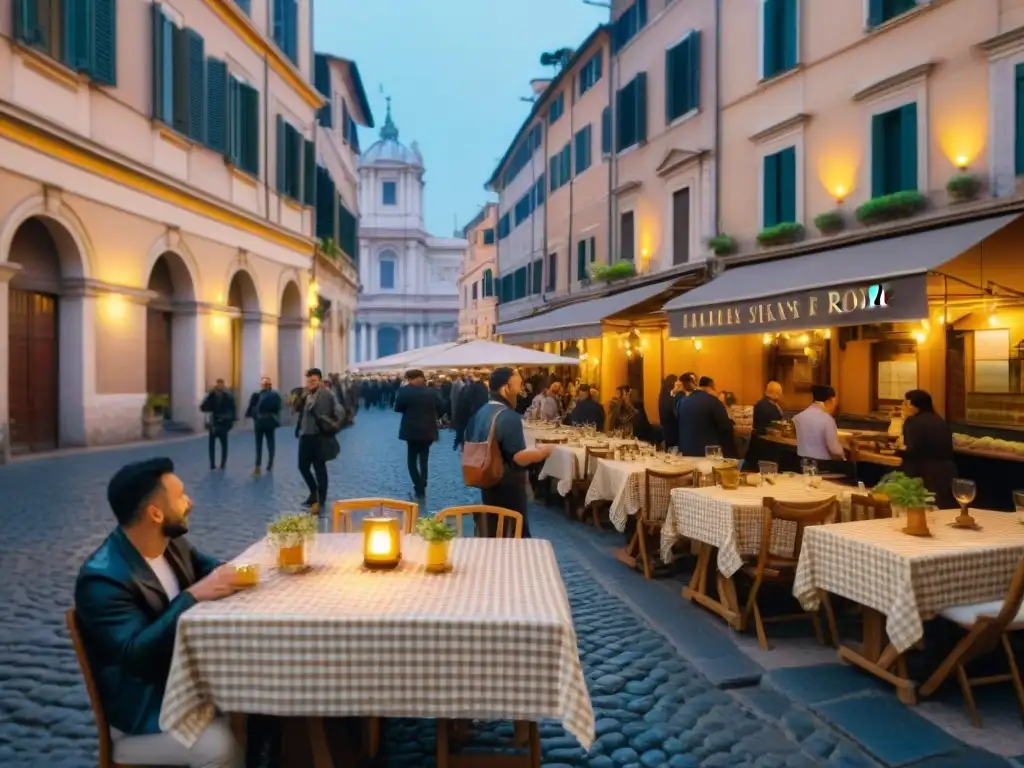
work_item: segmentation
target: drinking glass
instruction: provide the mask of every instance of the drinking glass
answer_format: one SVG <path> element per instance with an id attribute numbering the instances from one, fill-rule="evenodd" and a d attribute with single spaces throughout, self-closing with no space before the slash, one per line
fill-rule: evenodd
<path id="1" fill-rule="evenodd" d="M 777 462 L 763 461 L 758 461 L 758 469 L 762 479 L 762 485 L 766 484 L 775 485 L 777 479 L 779 468 Z"/>
<path id="2" fill-rule="evenodd" d="M 968 515 L 968 505 L 976 498 L 976 483 L 971 480 L 960 478 L 955 478 L 952 482 L 952 492 L 954 497 L 960 505 L 964 516 Z"/>
<path id="3" fill-rule="evenodd" d="M 817 473 L 817 464 L 814 459 L 802 458 L 801 463 L 802 472 L 806 475 Z"/>
<path id="4" fill-rule="evenodd" d="M 1013 499 L 1018 521 L 1024 524 L 1024 491 L 1013 491 Z"/>
<path id="5" fill-rule="evenodd" d="M 705 447 L 705 457 L 714 461 L 720 461 L 723 457 L 722 447 L 715 445 Z"/>

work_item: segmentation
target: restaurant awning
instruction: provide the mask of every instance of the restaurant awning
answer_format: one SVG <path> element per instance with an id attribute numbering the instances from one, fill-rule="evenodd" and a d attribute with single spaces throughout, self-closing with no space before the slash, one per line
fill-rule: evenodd
<path id="1" fill-rule="evenodd" d="M 919 320 L 928 316 L 927 275 L 1017 219 L 1017 213 L 891 238 L 877 240 L 820 252 L 733 268 L 705 284 L 667 303 L 664 308 L 669 318 L 671 337 L 687 337 L 746 334 L 825 327 Z"/>
<path id="2" fill-rule="evenodd" d="M 496 332 L 504 342 L 518 344 L 573 340 L 583 338 L 596 338 L 602 336 L 602 322 L 648 302 L 658 303 L 657 299 L 666 300 L 682 289 L 678 287 L 679 275 L 670 279 L 563 307 L 544 313 L 498 325 Z"/>

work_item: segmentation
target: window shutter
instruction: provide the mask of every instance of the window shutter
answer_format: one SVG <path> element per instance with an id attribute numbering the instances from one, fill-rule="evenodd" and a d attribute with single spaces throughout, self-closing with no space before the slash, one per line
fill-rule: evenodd
<path id="1" fill-rule="evenodd" d="M 603 51 L 598 51 L 592 59 L 594 68 L 593 83 L 594 85 L 600 80 L 603 75 L 602 69 L 603 65 Z"/>
<path id="2" fill-rule="evenodd" d="M 765 157 L 763 161 L 764 166 L 763 195 L 763 220 L 762 225 L 765 229 L 779 223 L 779 203 L 778 199 L 779 181 L 779 157 L 776 153 Z"/>
<path id="3" fill-rule="evenodd" d="M 763 78 L 770 78 L 779 72 L 777 52 L 779 35 L 778 22 L 778 16 L 776 12 L 776 5 L 779 0 L 764 0 L 762 7 L 762 28 Z"/>
<path id="4" fill-rule="evenodd" d="M 195 30 L 188 29 L 187 33 L 188 45 L 188 136 L 198 142 L 203 143 L 205 139 L 205 103 L 206 99 L 205 82 L 205 48 L 203 39 Z"/>
<path id="5" fill-rule="evenodd" d="M 559 188 L 559 180 L 560 160 L 558 155 L 554 155 L 549 160 L 550 191 L 553 193 Z"/>
<path id="6" fill-rule="evenodd" d="M 332 127 L 332 88 L 330 67 L 328 57 L 316 53 L 314 71 L 315 86 L 319 93 L 325 97 L 327 101 L 319 110 L 318 116 L 320 125 L 328 128 Z"/>
<path id="7" fill-rule="evenodd" d="M 303 169 L 304 165 L 304 138 L 300 131 L 288 124 L 289 142 L 289 169 L 290 195 L 296 201 L 301 203 L 304 199 Z"/>
<path id="8" fill-rule="evenodd" d="M 577 279 L 581 281 L 587 277 L 586 240 L 580 240 L 577 244 Z"/>
<path id="9" fill-rule="evenodd" d="M 276 165 L 276 188 L 278 192 L 283 194 L 287 192 L 287 146 L 286 123 L 281 115 L 277 115 L 275 123 Z"/>
<path id="10" fill-rule="evenodd" d="M 568 183 L 572 176 L 572 144 L 570 140 L 563 148 L 562 153 L 562 167 L 561 172 L 563 184 Z"/>
<path id="11" fill-rule="evenodd" d="M 535 295 L 542 293 L 543 283 L 543 259 L 537 259 L 532 263 L 531 286 L 532 288 L 531 293 Z"/>
<path id="12" fill-rule="evenodd" d="M 235 0 L 236 3 L 241 10 L 248 15 L 251 15 L 251 0 Z"/>
<path id="13" fill-rule="evenodd" d="M 158 3 L 152 3 L 151 9 L 152 56 L 151 76 L 152 117 L 166 124 L 170 124 L 172 116 L 166 108 L 168 104 L 164 94 L 172 85 L 165 79 L 167 72 L 165 65 L 166 58 L 171 53 L 165 49 L 165 40 L 164 26 L 166 21 Z M 18 2 L 23 4 L 22 0 Z"/>
<path id="14" fill-rule="evenodd" d="M 877 114 L 872 116 L 871 177 L 871 192 L 872 198 L 879 197 L 885 194 L 885 114 Z"/>
<path id="15" fill-rule="evenodd" d="M 213 150 L 222 154 L 228 154 L 228 121 L 227 116 L 228 94 L 228 71 L 226 63 L 213 57 L 209 57 L 206 64 L 207 70 L 206 76 L 207 82 L 206 138 L 208 147 Z"/>
<path id="16" fill-rule="evenodd" d="M 684 112 L 699 108 L 701 99 L 701 34 L 699 30 L 692 32 L 688 39 L 686 68 L 687 76 L 687 98 Z"/>
<path id="17" fill-rule="evenodd" d="M 911 103 L 900 108 L 900 159 L 899 163 L 900 181 L 900 191 L 918 189 L 918 158 L 917 135 L 917 103 Z"/>
<path id="18" fill-rule="evenodd" d="M 636 86 L 635 95 L 635 113 L 636 139 L 637 143 L 645 142 L 647 138 L 647 77 L 646 72 L 639 72 L 636 76 L 635 82 Z"/>
<path id="19" fill-rule="evenodd" d="M 1017 175 L 1024 174 L 1024 64 L 1017 64 L 1015 70 L 1015 171 Z"/>
<path id="20" fill-rule="evenodd" d="M 92 59 L 90 73 L 93 80 L 98 83 L 113 86 L 117 81 L 117 0 L 93 0 L 93 26 Z"/>
<path id="21" fill-rule="evenodd" d="M 665 106 L 666 124 L 671 123 L 677 115 L 674 95 L 677 88 L 675 66 L 678 46 L 666 50 L 665 55 Z"/>
<path id="22" fill-rule="evenodd" d="M 275 42 L 282 51 L 284 50 L 285 28 L 285 0 L 273 0 L 272 9 L 272 36 Z"/>
<path id="23" fill-rule="evenodd" d="M 782 67 L 784 71 L 794 68 L 799 62 L 799 0 L 773 0 L 777 2 L 782 2 L 783 47 L 782 52 Z"/>
<path id="24" fill-rule="evenodd" d="M 260 96 L 258 91 L 254 88 L 243 84 L 240 90 L 244 112 L 243 153 L 244 169 L 256 176 L 259 176 L 260 168 L 260 125 L 259 110 Z"/>
<path id="25" fill-rule="evenodd" d="M 780 222 L 797 222 L 796 201 L 796 152 L 795 147 L 789 147 L 778 153 L 779 198 L 778 213 Z"/>
<path id="26" fill-rule="evenodd" d="M 589 262 L 593 264 L 596 260 L 596 238 L 592 236 L 589 240 Z"/>
<path id="27" fill-rule="evenodd" d="M 172 56 L 173 82 L 173 128 L 183 135 L 189 135 L 189 47 L 188 30 L 172 26 L 173 51 Z"/>
<path id="28" fill-rule="evenodd" d="M 59 7 L 62 11 L 61 18 L 64 34 L 63 60 L 68 67 L 79 72 L 89 72 L 93 61 L 92 42 L 92 0 L 65 0 Z"/>
<path id="29" fill-rule="evenodd" d="M 38 0 L 14 0 L 14 22 L 16 39 L 30 46 L 45 45 L 45 39 L 39 24 L 38 5 Z M 158 12 L 158 5 L 153 5 L 154 10 Z"/>
<path id="30" fill-rule="evenodd" d="M 316 153 L 315 142 L 303 139 L 303 154 L 304 158 L 303 171 L 303 204 L 310 206 L 315 205 L 316 185 Z"/>
<path id="31" fill-rule="evenodd" d="M 881 24 L 884 20 L 884 8 L 883 6 L 884 0 L 869 0 L 868 5 L 868 16 L 867 23 L 868 27 L 873 27 Z"/>
<path id="32" fill-rule="evenodd" d="M 611 154 L 612 141 L 611 118 L 611 111 L 610 107 L 605 107 L 602 112 L 601 133 L 601 150 L 603 155 Z"/>
<path id="33" fill-rule="evenodd" d="M 284 52 L 290 58 L 293 63 L 297 64 L 298 53 L 297 49 L 298 31 L 298 10 L 296 0 L 284 0 Z"/>

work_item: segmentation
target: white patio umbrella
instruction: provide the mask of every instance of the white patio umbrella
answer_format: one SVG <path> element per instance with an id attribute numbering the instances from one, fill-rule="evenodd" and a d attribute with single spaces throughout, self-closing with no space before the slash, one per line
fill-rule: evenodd
<path id="1" fill-rule="evenodd" d="M 425 348 L 394 356 L 366 364 L 376 371 L 392 371 L 414 367 L 429 370 L 480 368 L 493 368 L 503 366 L 534 366 L 579 365 L 578 359 L 533 350 L 519 346 L 477 339 Z"/>
<path id="2" fill-rule="evenodd" d="M 402 352 L 390 355 L 371 361 L 360 363 L 352 367 L 352 371 L 358 373 L 388 372 L 405 367 L 411 367 L 406 364 L 414 359 L 418 359 L 423 355 L 436 354 L 456 345 L 455 341 Z"/>

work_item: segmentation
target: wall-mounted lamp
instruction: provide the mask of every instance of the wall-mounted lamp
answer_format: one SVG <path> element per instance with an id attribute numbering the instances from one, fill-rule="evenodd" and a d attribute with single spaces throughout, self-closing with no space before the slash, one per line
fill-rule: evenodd
<path id="1" fill-rule="evenodd" d="M 845 186 L 840 185 L 835 187 L 833 191 L 833 195 L 837 205 L 842 205 L 848 191 Z"/>
<path id="2" fill-rule="evenodd" d="M 918 344 L 923 344 L 927 339 L 927 335 L 925 331 L 921 330 L 918 330 L 913 333 L 913 337 Z"/>
<path id="3" fill-rule="evenodd" d="M 962 172 L 966 172 L 968 167 L 969 160 L 967 156 L 962 154 L 955 157 L 955 163 L 958 169 Z"/>
<path id="4" fill-rule="evenodd" d="M 694 351 L 700 351 L 702 348 L 702 341 L 699 339 L 693 339 L 692 343 Z"/>
<path id="5" fill-rule="evenodd" d="M 773 335 L 768 333 L 764 333 L 762 337 L 762 342 L 764 346 L 769 346 L 773 343 L 774 339 Z"/>

